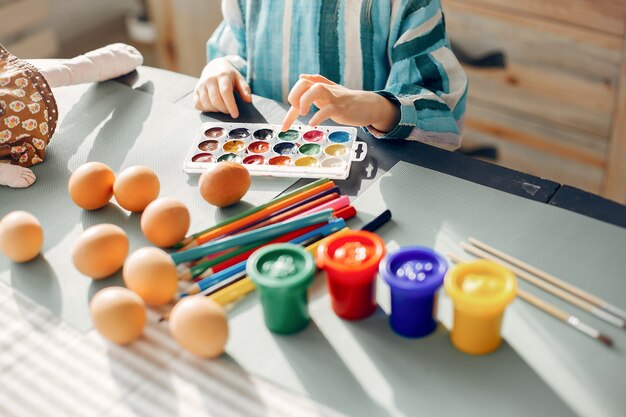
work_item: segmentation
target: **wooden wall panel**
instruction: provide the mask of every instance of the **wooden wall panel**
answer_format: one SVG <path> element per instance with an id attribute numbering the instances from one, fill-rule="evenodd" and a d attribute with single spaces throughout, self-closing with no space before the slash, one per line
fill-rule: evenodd
<path id="1" fill-rule="evenodd" d="M 625 32 L 626 18 L 626 1 L 622 0 L 470 0 L 476 4 L 483 4 L 487 7 L 501 7 L 512 11 L 526 13 L 547 19 L 556 20 L 561 22 L 621 36 Z"/>

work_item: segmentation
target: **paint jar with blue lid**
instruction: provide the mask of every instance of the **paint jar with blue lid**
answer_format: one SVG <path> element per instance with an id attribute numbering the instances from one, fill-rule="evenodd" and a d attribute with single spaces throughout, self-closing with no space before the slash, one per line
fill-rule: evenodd
<path id="1" fill-rule="evenodd" d="M 299 245 L 285 243 L 268 245 L 254 252 L 247 261 L 246 268 L 247 274 L 257 287 L 267 328 L 274 333 L 287 334 L 298 332 L 308 325 L 310 321 L 308 307 L 308 289 L 311 285 L 316 271 L 315 261 L 312 255 Z"/>
<path id="2" fill-rule="evenodd" d="M 429 248 L 417 246 L 410 246 L 401 248 L 388 254 L 382 261 L 379 267 L 379 272 L 390 287 L 391 297 L 391 307 L 390 324 L 393 330 L 401 336 L 413 338 L 422 337 L 432 333 L 437 327 L 436 315 L 437 291 L 442 286 L 448 267 L 446 260 L 435 251 Z"/>

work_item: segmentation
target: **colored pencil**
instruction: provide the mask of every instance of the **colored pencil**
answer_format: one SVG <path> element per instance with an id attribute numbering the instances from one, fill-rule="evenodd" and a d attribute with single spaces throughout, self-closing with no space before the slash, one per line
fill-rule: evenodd
<path id="1" fill-rule="evenodd" d="M 520 278 L 569 303 L 595 316 L 608 323 L 621 328 L 625 328 L 625 322 L 620 318 L 610 314 L 588 302 L 546 281 L 540 279 L 520 268 L 503 260 L 500 258 L 474 246 L 461 242 L 461 248 L 467 252 L 477 257 L 490 260 L 501 264 L 510 269 Z"/>
<path id="2" fill-rule="evenodd" d="M 529 273 L 562 289 L 571 293 L 593 305 L 621 318 L 622 320 L 626 320 L 626 311 L 580 288 L 566 282 L 552 275 L 524 262 L 493 247 L 474 238 L 470 237 L 468 240 L 471 244 L 502 259 L 507 262 Z"/>
<path id="3" fill-rule="evenodd" d="M 179 279 L 187 281 L 200 277 L 204 277 L 221 269 L 217 265 L 224 261 L 227 266 L 232 265 L 232 258 L 244 259 L 248 257 L 244 253 L 252 252 L 261 245 L 265 245 L 267 241 L 243 246 L 218 257 L 209 255 L 194 262 L 194 265 L 189 268 L 179 271 Z M 273 240 L 272 243 L 286 242 L 296 237 L 313 229 L 315 225 L 292 232 Z M 353 218 L 356 214 L 356 210 L 351 206 L 348 206 L 334 212 L 334 217 L 346 220 Z M 213 270 L 208 271 L 209 267 Z"/>
<path id="4" fill-rule="evenodd" d="M 587 336 L 597 340 L 608 346 L 612 346 L 613 342 L 611 338 L 603 334 L 598 330 L 583 322 L 578 318 L 540 298 L 519 288 L 517 290 L 517 297 L 550 315 L 570 326 Z M 447 253 L 448 257 L 455 263 L 463 262 L 463 259 L 459 256 L 453 253 Z"/>
<path id="5" fill-rule="evenodd" d="M 330 201 L 313 208 L 298 215 L 298 217 L 303 216 L 319 211 L 329 208 L 334 210 L 335 212 L 341 209 L 350 205 L 350 198 L 347 196 L 342 196 L 337 199 Z"/>
<path id="6" fill-rule="evenodd" d="M 181 296 L 182 297 L 199 293 L 233 275 L 245 270 L 247 259 L 245 259 L 237 263 L 197 282 L 188 287 Z M 291 240 L 290 243 L 298 244 L 306 241 L 317 235 L 327 236 L 345 227 L 345 223 L 342 219 L 338 219 L 331 222 L 303 235 Z"/>
<path id="7" fill-rule="evenodd" d="M 334 187 L 318 193 L 301 201 L 297 202 L 274 213 L 273 213 L 271 217 L 281 215 L 288 211 L 296 209 L 306 204 L 308 204 L 333 194 L 335 198 L 338 198 L 341 194 L 339 187 L 335 186 Z M 249 227 L 265 221 L 268 219 L 263 219 L 245 227 Z M 234 231 L 236 232 L 231 233 L 238 233 L 238 231 Z"/>
<path id="8" fill-rule="evenodd" d="M 250 253 L 257 249 L 261 246 L 276 241 L 287 241 L 316 229 L 319 225 L 313 225 L 288 233 L 273 240 L 268 239 L 260 242 L 256 242 L 238 247 L 233 250 L 216 257 L 212 257 L 209 259 L 202 258 L 202 261 L 197 263 L 191 267 L 179 272 L 179 278 L 186 281 L 189 281 L 198 277 L 205 273 L 208 270 L 230 259 L 240 256 L 241 254 Z"/>
<path id="9" fill-rule="evenodd" d="M 230 285 L 232 285 L 236 282 L 246 277 L 245 273 L 241 274 L 238 274 L 217 284 L 210 287 L 200 293 L 200 295 L 209 296 L 217 292 Z M 315 243 L 320 240 L 324 238 L 324 235 L 318 234 L 303 242 L 298 244 L 305 247 L 306 247 Z"/>
<path id="10" fill-rule="evenodd" d="M 266 207 L 248 216 L 232 222 L 222 227 L 215 229 L 203 234 L 196 239 L 196 244 L 201 245 L 215 239 L 229 234 L 234 231 L 241 229 L 246 226 L 250 225 L 257 221 L 267 218 L 282 209 L 288 207 L 313 195 L 319 194 L 321 192 L 334 187 L 334 183 L 328 182 L 305 191 L 299 194 L 280 201 Z"/>
<path id="11" fill-rule="evenodd" d="M 227 258 L 218 263 L 206 268 L 198 277 L 203 279 L 232 265 L 248 258 L 253 252 L 262 247 L 271 244 L 288 242 L 301 236 L 306 235 L 310 235 L 310 233 L 319 229 L 320 225 L 313 225 L 278 237 L 272 240 L 266 241 L 257 245 L 253 248 L 242 253 L 240 253 L 235 256 Z M 327 223 L 330 225 L 334 225 L 338 223 L 345 225 L 345 221 L 342 219 L 337 219 Z"/>
<path id="12" fill-rule="evenodd" d="M 228 286 L 213 293 L 208 296 L 210 299 L 224 306 L 234 302 L 242 298 L 255 290 L 255 285 L 249 277 L 245 277 L 231 286 Z M 313 244 L 306 247 L 306 250 L 314 256 L 315 255 L 320 244 L 328 239 L 332 236 L 343 233 L 349 230 L 349 228 L 344 228 L 321 240 Z"/>
<path id="13" fill-rule="evenodd" d="M 240 219 L 247 217 L 271 205 L 316 187 L 325 183 L 332 182 L 326 178 L 322 178 L 292 191 L 281 195 L 260 206 L 254 207 L 221 222 L 209 228 L 191 235 L 175 246 L 176 249 L 184 247 L 203 234 L 218 228 L 220 228 Z"/>
<path id="14" fill-rule="evenodd" d="M 255 289 L 253 282 L 247 277 L 230 286 L 227 286 L 208 297 L 213 300 L 223 305 L 226 305 L 238 300 L 251 292 Z M 366 231 L 375 232 L 392 218 L 392 214 L 390 210 L 386 210 L 361 228 Z M 318 246 L 331 237 L 337 234 L 344 233 L 350 229 L 348 228 L 344 228 L 325 238 L 307 247 L 306 250 L 316 258 L 317 250 Z"/>
<path id="15" fill-rule="evenodd" d="M 356 216 L 356 209 L 352 206 L 348 206 L 334 212 L 334 216 L 337 218 L 342 218 L 345 220 L 347 220 L 355 216 Z"/>
<path id="16" fill-rule="evenodd" d="M 269 218 L 249 226 L 235 233 L 240 233 L 252 230 L 272 224 L 287 220 L 288 219 L 317 208 L 335 200 L 340 198 L 339 194 L 333 192 L 332 194 L 324 196 L 294 208 L 290 208 L 282 213 L 277 213 Z"/>
<path id="17" fill-rule="evenodd" d="M 392 218 L 392 214 L 390 210 L 386 210 L 374 219 L 370 222 L 361 228 L 361 230 L 373 232 L 377 230 L 383 225 L 388 222 Z"/>
<path id="18" fill-rule="evenodd" d="M 190 261 L 225 249 L 273 238 L 292 231 L 311 225 L 330 221 L 334 215 L 331 209 L 318 212 L 308 216 L 268 226 L 245 233 L 224 238 L 213 242 L 209 242 L 198 247 L 181 252 L 171 254 L 173 261 L 177 264 Z"/>
<path id="19" fill-rule="evenodd" d="M 249 257 L 250 254 L 260 247 L 273 243 L 280 243 L 287 242 L 303 234 L 311 231 L 315 226 L 311 226 L 304 229 L 293 232 L 279 237 L 269 242 L 258 245 L 253 249 L 243 253 L 239 253 L 231 257 L 225 256 L 226 259 L 220 263 L 215 265 L 196 275 L 196 277 L 203 278 L 209 276 L 213 273 L 217 272 L 238 262 Z M 334 214 L 336 219 L 345 221 L 348 220 L 356 215 L 356 211 L 351 205 Z M 328 223 L 331 224 L 337 220 L 334 220 Z"/>

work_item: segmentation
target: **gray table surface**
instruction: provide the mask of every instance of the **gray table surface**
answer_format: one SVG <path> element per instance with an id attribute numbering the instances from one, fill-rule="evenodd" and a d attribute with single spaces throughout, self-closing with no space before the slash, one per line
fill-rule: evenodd
<path id="1" fill-rule="evenodd" d="M 450 303 L 443 296 L 439 315 L 442 325 L 430 339 L 404 340 L 390 333 L 383 312 L 388 306 L 383 284 L 379 286 L 380 311 L 361 323 L 345 323 L 331 314 L 322 279 L 318 279 L 311 298 L 312 323 L 302 334 L 293 337 L 273 336 L 264 327 L 256 295 L 252 295 L 229 312 L 233 333 L 227 349 L 231 359 L 244 370 L 271 380 L 350 415 L 412 416 L 418 413 L 502 415 L 556 415 L 621 416 L 626 404 L 620 390 L 626 382 L 625 334 L 583 314 L 577 314 L 615 338 L 618 347 L 610 350 L 517 301 L 504 324 L 505 346 L 493 355 L 477 358 L 460 354 L 449 345 L 447 329 L 450 325 Z M 55 151 L 38 169 L 39 187 L 19 195 L 0 188 L 1 214 L 15 208 L 35 210 L 47 230 L 53 228 L 52 240 L 47 240 L 43 256 L 32 264 L 16 266 L 0 260 L 0 278 L 44 306 L 80 328 L 88 329 L 89 323 L 75 318 L 85 314 L 88 298 L 101 286 L 119 283 L 119 277 L 96 285 L 76 274 L 66 259 L 70 244 L 83 227 L 105 221 L 121 224 L 132 236 L 133 249 L 146 244 L 139 231 L 137 216 L 129 215 L 113 204 L 92 214 L 73 208 L 64 191 L 69 172 L 86 160 L 103 158 L 116 170 L 139 163 L 156 166 L 164 179 L 164 194 L 176 196 L 191 205 L 195 228 L 201 228 L 231 213 L 206 211 L 195 190 L 196 183 L 181 173 L 179 163 L 188 149 L 175 145 L 189 137 L 206 117 L 158 99 L 156 87 L 153 96 L 108 83 L 97 86 L 73 87 L 62 91 L 61 109 L 66 105 Z M 624 230 L 561 209 L 411 165 L 398 165 L 359 191 L 355 204 L 360 212 L 355 228 L 387 206 L 397 213 L 393 222 L 380 230 L 392 248 L 409 243 L 425 244 L 443 251 L 456 248 L 457 241 L 473 234 L 591 290 L 624 307 L 624 281 L 618 278 L 626 268 L 623 255 L 626 242 Z M 254 98 L 260 114 L 270 121 L 282 117 L 284 107 L 268 100 Z M 290 184 L 260 181 L 254 188 L 260 192 L 249 202 L 253 205 Z M 38 193 L 54 196 L 52 203 L 42 204 Z M 161 140 L 168 145 L 159 149 L 153 145 Z M 143 86 L 140 70 L 135 86 Z"/>

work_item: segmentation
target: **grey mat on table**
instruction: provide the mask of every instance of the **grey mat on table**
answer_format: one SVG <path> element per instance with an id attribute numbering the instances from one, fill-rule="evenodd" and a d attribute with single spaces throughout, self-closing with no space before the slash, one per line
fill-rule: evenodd
<path id="1" fill-rule="evenodd" d="M 203 121 L 211 120 L 195 111 L 188 111 L 171 104 L 156 100 L 150 95 L 133 90 L 116 82 L 60 88 L 55 91 L 61 117 L 57 130 L 50 144 L 45 162 L 32 168 L 39 179 L 29 189 L 19 190 L 0 187 L 0 217 L 13 210 L 28 210 L 39 219 L 44 229 L 45 239 L 42 256 L 27 264 L 13 264 L 4 257 L 0 257 L 0 279 L 47 308 L 81 330 L 90 329 L 88 305 L 91 295 L 105 286 L 122 284 L 121 273 L 100 281 L 94 281 L 78 273 L 71 263 L 69 254 L 72 243 L 83 230 L 90 226 L 101 223 L 112 223 L 120 226 L 129 234 L 131 251 L 149 244 L 142 235 L 139 224 L 140 216 L 123 210 L 112 201 L 106 208 L 94 211 L 85 211 L 72 204 L 67 192 L 67 183 L 70 175 L 80 165 L 88 161 L 100 161 L 106 163 L 117 173 L 130 166 L 142 164 L 152 168 L 159 176 L 161 183 L 161 196 L 175 197 L 188 205 L 192 218 L 191 231 L 201 230 L 254 205 L 266 202 L 293 184 L 295 179 L 267 178 L 254 178 L 249 192 L 241 203 L 227 209 L 215 209 L 202 200 L 197 190 L 198 176 L 189 176 L 182 171 L 183 161 L 193 138 Z"/>
<path id="2" fill-rule="evenodd" d="M 616 346 L 611 349 L 581 334 L 521 301 L 515 301 L 506 315 L 503 327 L 504 343 L 496 353 L 485 356 L 470 356 L 455 350 L 448 338 L 453 313 L 451 302 L 441 290 L 438 317 L 441 323 L 434 335 L 412 341 L 395 335 L 387 325 L 388 293 L 386 285 L 379 280 L 378 297 L 381 308 L 371 318 L 358 322 L 341 321 L 332 313 L 321 273 L 311 291 L 310 308 L 313 321 L 302 333 L 290 336 L 273 335 L 265 329 L 256 295 L 248 297 L 230 312 L 232 332 L 228 352 L 246 370 L 303 393 L 348 415 L 369 416 L 458 415 L 507 416 L 569 416 L 573 414 L 588 416 L 620 416 L 626 408 L 623 386 L 626 382 L 626 333 L 520 282 L 521 286 L 574 314 L 614 338 Z M 624 307 L 626 288 L 623 273 L 626 269 L 626 231 L 574 213 L 514 196 L 410 164 L 399 163 L 354 202 L 359 214 L 349 225 L 357 228 L 387 208 L 393 212 L 393 220 L 378 231 L 390 250 L 409 243 L 434 247 L 444 253 L 451 250 L 462 254 L 457 242 L 472 235 Z"/>

